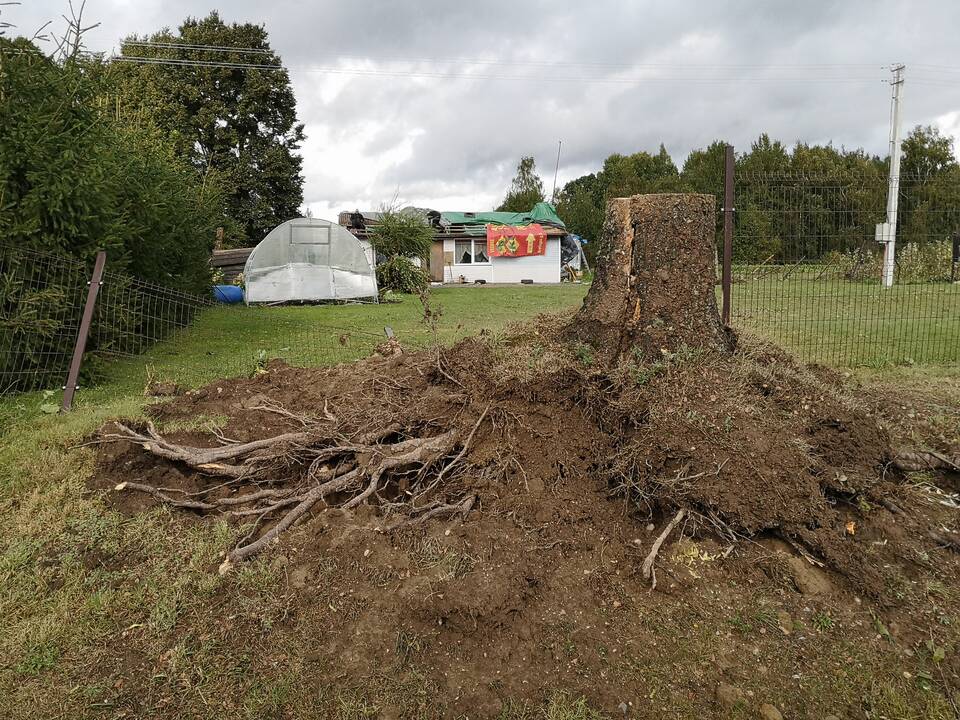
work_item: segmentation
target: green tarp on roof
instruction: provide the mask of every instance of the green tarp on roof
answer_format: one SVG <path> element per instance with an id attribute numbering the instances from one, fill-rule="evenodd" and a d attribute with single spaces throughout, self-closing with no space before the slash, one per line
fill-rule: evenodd
<path id="1" fill-rule="evenodd" d="M 478 233 L 484 232 L 487 224 L 516 226 L 537 223 L 543 225 L 566 229 L 565 225 L 556 213 L 553 206 L 545 202 L 539 202 L 528 212 L 515 213 L 507 212 L 483 212 L 469 213 L 447 212 L 441 213 L 441 223 L 445 225 L 464 225 L 472 235 L 475 226 Z"/>

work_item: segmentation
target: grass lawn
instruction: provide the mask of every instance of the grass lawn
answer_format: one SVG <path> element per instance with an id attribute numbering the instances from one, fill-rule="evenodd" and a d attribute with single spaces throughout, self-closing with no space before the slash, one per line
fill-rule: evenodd
<path id="1" fill-rule="evenodd" d="M 809 360 L 833 365 L 880 367 L 899 364 L 952 363 L 960 360 L 960 286 L 946 283 L 900 284 L 888 289 L 875 284 L 816 278 L 822 270 L 816 269 L 791 274 L 787 279 L 769 277 L 738 282 L 733 285 L 732 318 L 735 326 L 749 329 Z"/>

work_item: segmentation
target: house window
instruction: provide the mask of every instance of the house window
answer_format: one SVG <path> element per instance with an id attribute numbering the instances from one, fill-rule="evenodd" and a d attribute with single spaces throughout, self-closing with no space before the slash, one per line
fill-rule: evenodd
<path id="1" fill-rule="evenodd" d="M 455 264 L 485 264 L 489 263 L 489 259 L 487 255 L 487 244 L 485 238 L 476 238 L 478 239 L 455 240 Z"/>

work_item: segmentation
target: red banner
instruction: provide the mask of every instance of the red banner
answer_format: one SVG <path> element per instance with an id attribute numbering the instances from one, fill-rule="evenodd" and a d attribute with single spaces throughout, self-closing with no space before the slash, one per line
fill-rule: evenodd
<path id="1" fill-rule="evenodd" d="M 489 257 L 515 257 L 545 255 L 546 251 L 546 232 L 540 224 L 533 224 L 525 226 L 500 226 L 488 224 L 486 228 L 487 232 L 487 252 Z"/>

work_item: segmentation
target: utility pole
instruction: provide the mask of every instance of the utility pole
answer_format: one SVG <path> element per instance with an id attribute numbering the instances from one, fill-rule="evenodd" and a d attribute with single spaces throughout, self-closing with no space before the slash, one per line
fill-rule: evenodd
<path id="1" fill-rule="evenodd" d="M 900 63 L 891 68 L 893 75 L 891 82 L 892 90 L 890 130 L 890 162 L 888 191 L 886 213 L 886 222 L 876 225 L 876 240 L 884 244 L 884 252 L 882 276 L 882 286 L 891 287 L 894 281 L 895 253 L 899 191 L 901 152 L 901 108 L 905 66 Z"/>
<path id="2" fill-rule="evenodd" d="M 553 184 L 553 188 L 551 197 L 551 201 L 554 205 L 556 202 L 556 192 L 557 180 L 562 144 L 562 140 L 558 140 L 558 151 L 555 169 L 555 174 Z"/>

